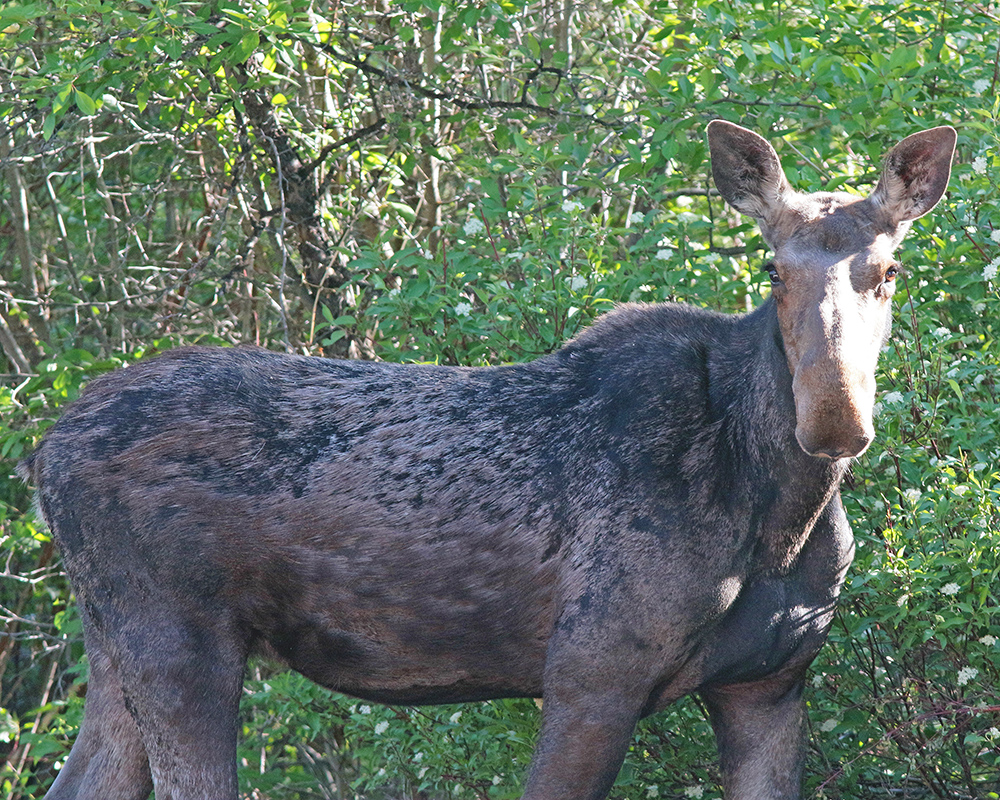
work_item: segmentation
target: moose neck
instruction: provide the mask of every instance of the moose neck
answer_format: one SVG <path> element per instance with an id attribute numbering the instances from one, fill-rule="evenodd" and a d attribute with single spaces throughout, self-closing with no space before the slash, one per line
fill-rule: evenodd
<path id="1" fill-rule="evenodd" d="M 795 436 L 796 414 L 791 375 L 781 339 L 775 303 L 770 299 L 760 307 L 737 322 L 731 346 L 724 360 L 736 359 L 739 365 L 720 363 L 719 380 L 730 383 L 722 393 L 732 399 L 727 410 L 726 419 L 730 441 L 740 442 L 746 450 L 737 456 L 742 460 L 744 489 L 754 495 L 759 514 L 758 549 L 764 568 L 783 572 L 792 565 L 822 511 L 835 495 L 849 464 L 847 459 L 832 460 L 804 453 Z"/>

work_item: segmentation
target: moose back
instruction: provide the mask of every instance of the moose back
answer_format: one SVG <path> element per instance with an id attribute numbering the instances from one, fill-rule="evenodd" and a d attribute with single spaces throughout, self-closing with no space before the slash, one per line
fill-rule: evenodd
<path id="1" fill-rule="evenodd" d="M 769 143 L 742 127 L 716 120 L 707 128 L 716 186 L 732 207 L 757 219 L 772 250 L 772 296 L 751 314 L 732 317 L 680 305 L 626 306 L 608 314 L 559 351 L 532 363 L 488 368 L 394 365 L 297 357 L 253 349 L 183 348 L 94 380 L 23 465 L 64 558 L 80 606 L 91 670 L 82 729 L 48 799 L 144 800 L 154 786 L 158 800 L 236 800 L 237 708 L 248 656 L 267 653 L 325 686 L 366 699 L 410 705 L 517 696 L 544 697 L 541 729 L 523 800 L 601 800 L 615 781 L 637 720 L 694 691 L 709 708 L 729 800 L 799 797 L 804 672 L 823 642 L 854 547 L 837 488 L 846 467 L 871 442 L 876 358 L 889 333 L 897 247 L 911 220 L 931 210 L 946 189 L 956 133 L 946 126 L 911 135 L 890 152 L 871 196 L 793 192 Z"/>

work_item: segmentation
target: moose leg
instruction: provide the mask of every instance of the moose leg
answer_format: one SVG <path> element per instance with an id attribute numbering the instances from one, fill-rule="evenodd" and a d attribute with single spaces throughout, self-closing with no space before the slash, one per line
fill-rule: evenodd
<path id="1" fill-rule="evenodd" d="M 238 728 L 238 708 L 246 657 L 245 649 L 219 627 L 192 621 L 184 625 L 167 622 L 159 615 L 117 637 L 121 658 L 120 670 L 125 698 L 138 724 L 149 760 L 157 800 L 237 800 L 236 752 Z"/>
<path id="2" fill-rule="evenodd" d="M 87 636 L 90 673 L 85 704 L 85 716 L 80 732 L 66 762 L 44 800 L 146 800 L 153 788 L 147 756 L 136 723 L 126 708 L 118 675 L 105 653 L 98 647 L 92 636 Z"/>
<path id="3" fill-rule="evenodd" d="M 611 788 L 621 767 L 641 710 L 638 698 L 624 693 L 604 691 L 570 690 L 562 686 L 545 692 L 542 726 L 522 800 L 602 800 Z"/>
<path id="4" fill-rule="evenodd" d="M 799 798 L 804 742 L 804 706 L 802 699 L 803 678 L 800 672 L 794 676 L 779 674 L 763 681 L 717 687 L 701 690 L 708 708 L 718 744 L 726 800 L 795 800 Z"/>

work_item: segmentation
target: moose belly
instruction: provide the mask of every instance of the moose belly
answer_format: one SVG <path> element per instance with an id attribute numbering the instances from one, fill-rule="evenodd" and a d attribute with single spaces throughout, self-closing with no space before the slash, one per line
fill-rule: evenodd
<path id="1" fill-rule="evenodd" d="M 520 567 L 494 552 L 469 552 L 447 559 L 430 543 L 416 536 L 380 552 L 377 557 L 300 549 L 281 559 L 281 567 L 271 558 L 268 586 L 261 586 L 259 575 L 241 613 L 265 651 L 276 655 L 299 672 L 329 688 L 375 701 L 407 703 L 454 702 L 509 696 L 540 696 L 546 645 L 552 628 L 554 581 L 549 569 Z"/>

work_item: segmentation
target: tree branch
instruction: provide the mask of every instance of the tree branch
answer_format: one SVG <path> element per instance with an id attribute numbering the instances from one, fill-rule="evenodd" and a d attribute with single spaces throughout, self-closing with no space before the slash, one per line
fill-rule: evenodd
<path id="1" fill-rule="evenodd" d="M 445 92 L 416 83 L 390 70 L 372 65 L 366 58 L 353 57 L 326 42 L 311 42 L 298 37 L 289 37 L 306 45 L 318 48 L 322 52 L 344 63 L 350 64 L 368 76 L 377 76 L 389 85 L 404 88 L 419 96 L 427 99 L 448 102 L 463 110 L 526 110 L 553 118 L 571 118 L 588 120 L 596 125 L 615 130 L 621 129 L 625 125 L 607 121 L 593 115 L 568 112 L 539 105 L 526 99 L 526 87 L 522 94 L 522 99 L 517 101 L 505 101 L 482 99 L 463 99 L 452 93 Z M 563 76 L 563 70 L 539 65 L 530 75 L 531 81 L 541 72 L 553 72 Z"/>
<path id="2" fill-rule="evenodd" d="M 380 116 L 375 122 L 348 135 L 337 141 L 323 147 L 317 157 L 308 164 L 300 168 L 307 174 L 311 173 L 318 168 L 332 151 L 353 143 L 365 137 L 378 132 L 384 128 L 386 124 L 386 119 Z"/>
<path id="3" fill-rule="evenodd" d="M 0 313 L 0 344 L 7 359 L 18 373 L 23 375 L 30 374 L 32 370 L 30 363 L 19 346 L 9 325 L 1 310 Z"/>

